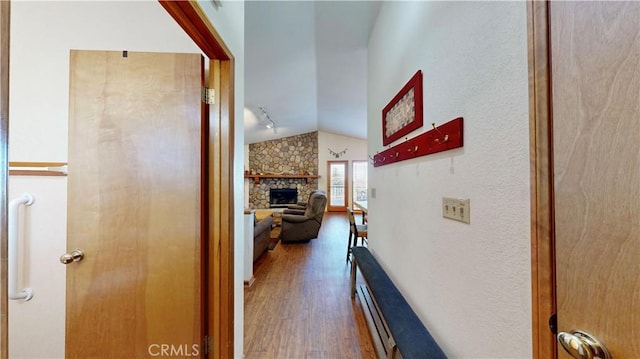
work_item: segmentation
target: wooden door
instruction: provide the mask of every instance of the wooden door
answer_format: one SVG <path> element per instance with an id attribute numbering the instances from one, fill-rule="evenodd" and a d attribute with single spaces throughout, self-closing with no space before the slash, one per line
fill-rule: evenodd
<path id="1" fill-rule="evenodd" d="M 559 2 L 551 2 L 550 15 L 552 85 L 555 229 L 558 331 L 577 329 L 593 334 L 608 348 L 613 358 L 637 358 L 640 352 L 640 225 L 640 2 Z M 559 358 L 571 358 L 559 346 Z"/>
<path id="2" fill-rule="evenodd" d="M 327 211 L 334 211 L 345 212 L 348 205 L 349 198 L 348 183 L 348 161 L 328 161 L 328 198 Z"/>
<path id="3" fill-rule="evenodd" d="M 202 60 L 200 54 L 174 54 L 92 51 L 71 51 L 68 195 L 68 252 L 80 247 L 85 253 L 84 260 L 67 264 L 66 357 L 71 358 L 140 358 L 164 356 L 190 357 L 202 355 L 203 325 L 201 198 L 201 152 L 202 118 L 201 112 Z"/>

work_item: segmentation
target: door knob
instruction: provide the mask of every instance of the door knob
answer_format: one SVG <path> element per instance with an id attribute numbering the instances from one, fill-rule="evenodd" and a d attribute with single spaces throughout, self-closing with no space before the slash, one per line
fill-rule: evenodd
<path id="1" fill-rule="evenodd" d="M 589 333 L 579 330 L 572 330 L 568 332 L 560 332 L 557 337 L 558 341 L 565 351 L 571 355 L 574 359 L 611 359 L 611 356 L 606 348 L 596 337 Z"/>
<path id="2" fill-rule="evenodd" d="M 69 253 L 63 254 L 60 258 L 60 262 L 63 264 L 68 264 L 81 261 L 84 257 L 84 251 L 81 249 L 75 249 Z"/>

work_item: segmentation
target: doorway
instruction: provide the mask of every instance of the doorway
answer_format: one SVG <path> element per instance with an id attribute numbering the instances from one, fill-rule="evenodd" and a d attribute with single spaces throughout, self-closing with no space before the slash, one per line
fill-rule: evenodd
<path id="1" fill-rule="evenodd" d="M 327 211 L 345 212 L 348 205 L 349 198 L 348 173 L 348 161 L 327 161 L 328 171 L 327 169 L 328 177 L 328 200 Z"/>

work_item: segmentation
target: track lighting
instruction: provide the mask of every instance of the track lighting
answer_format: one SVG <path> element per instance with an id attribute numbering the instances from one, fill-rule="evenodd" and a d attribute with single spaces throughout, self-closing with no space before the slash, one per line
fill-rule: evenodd
<path id="1" fill-rule="evenodd" d="M 265 125 L 267 129 L 274 129 L 275 132 L 276 123 L 272 120 L 267 112 L 264 107 L 259 107 L 260 112 L 261 111 L 263 119 L 264 122 L 265 120 Z"/>

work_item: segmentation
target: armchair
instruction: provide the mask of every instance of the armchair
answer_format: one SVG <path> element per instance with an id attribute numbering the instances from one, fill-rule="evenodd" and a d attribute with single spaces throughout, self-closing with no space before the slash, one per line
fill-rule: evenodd
<path id="1" fill-rule="evenodd" d="M 310 197 L 307 207 L 304 214 L 283 214 L 282 218 L 280 238 L 283 243 L 292 242 L 307 242 L 317 237 L 320 229 L 326 207 L 327 199 L 325 192 L 319 190 L 313 192 Z"/>
<path id="2" fill-rule="evenodd" d="M 315 193 L 319 191 L 324 192 L 320 190 L 315 190 L 310 193 L 307 202 L 299 201 L 296 204 L 292 204 L 288 205 L 286 209 L 284 209 L 283 213 L 286 214 L 293 214 L 304 215 L 305 212 L 311 200 L 311 196 Z"/>

